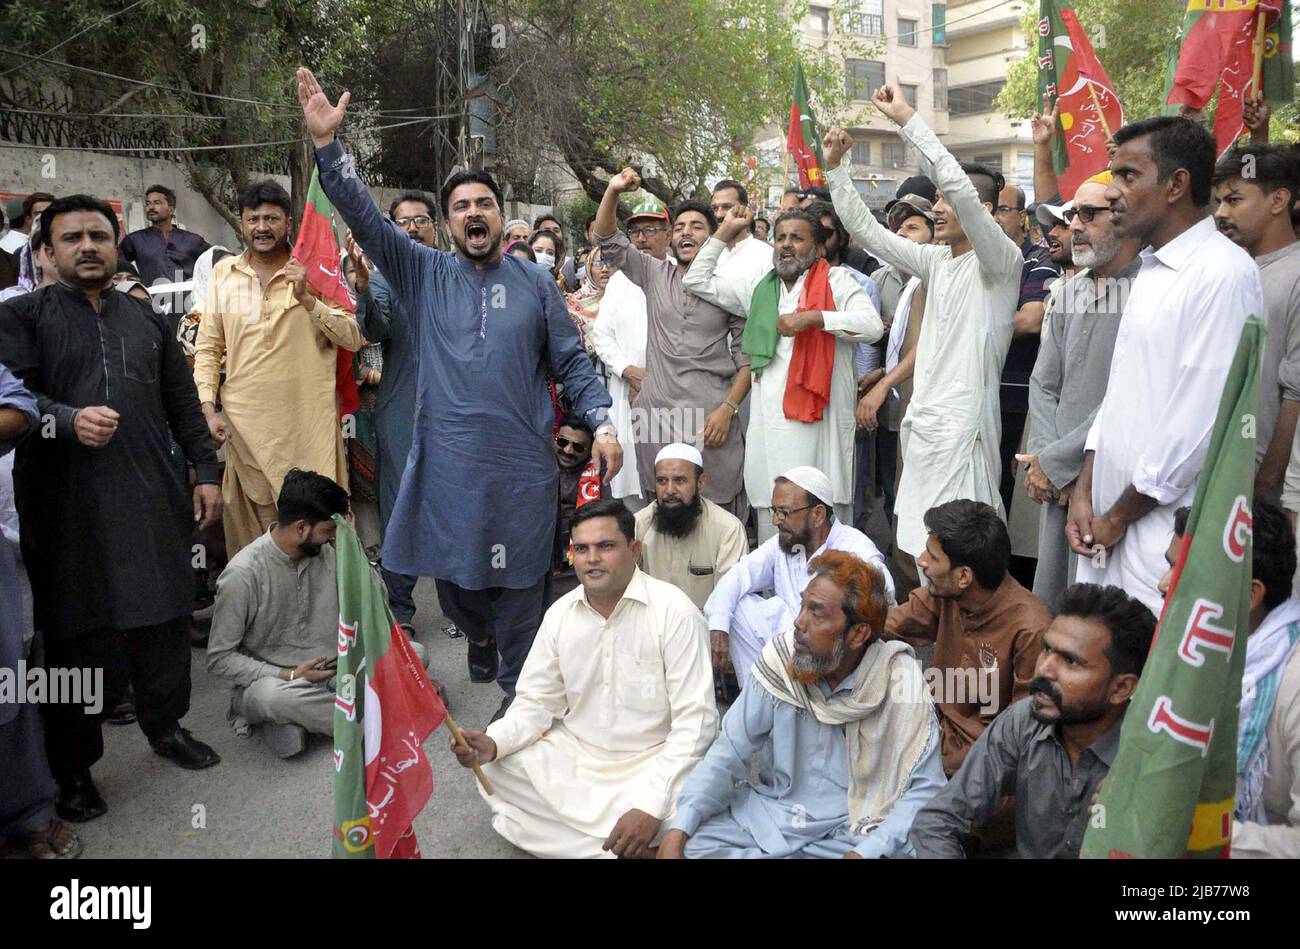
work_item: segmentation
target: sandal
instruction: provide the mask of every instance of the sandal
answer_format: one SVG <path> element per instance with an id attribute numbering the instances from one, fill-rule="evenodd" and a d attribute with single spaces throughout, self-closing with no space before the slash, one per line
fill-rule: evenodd
<path id="1" fill-rule="evenodd" d="M 27 859 L 74 859 L 82 853 L 83 845 L 78 835 L 60 820 L 52 819 L 43 829 L 24 836 L 17 841 L 20 857 L 25 847 Z"/>

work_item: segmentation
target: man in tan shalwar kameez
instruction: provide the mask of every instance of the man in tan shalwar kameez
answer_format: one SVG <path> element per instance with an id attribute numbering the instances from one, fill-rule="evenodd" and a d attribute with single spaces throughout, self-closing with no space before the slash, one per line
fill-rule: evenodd
<path id="1" fill-rule="evenodd" d="M 222 489 L 225 505 L 223 523 L 229 557 L 264 533 L 275 520 L 275 503 L 285 474 L 294 467 L 318 472 L 347 487 L 347 464 L 335 393 L 337 347 L 356 352 L 364 341 L 354 316 L 317 298 L 309 288 L 304 267 L 289 255 L 291 205 L 288 193 L 272 180 L 253 184 L 240 198 L 242 235 L 247 251 L 216 264 L 200 313 L 194 368 L 195 382 L 214 441 L 225 446 L 225 468 Z"/>

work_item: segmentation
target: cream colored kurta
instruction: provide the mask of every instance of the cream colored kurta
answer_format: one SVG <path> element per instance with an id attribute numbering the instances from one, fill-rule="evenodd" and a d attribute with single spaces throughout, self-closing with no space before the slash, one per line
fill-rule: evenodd
<path id="1" fill-rule="evenodd" d="M 238 513 L 264 509 L 275 504 L 284 475 L 294 467 L 315 471 L 347 486 L 347 469 L 335 392 L 337 346 L 355 352 L 364 341 L 355 317 L 318 299 L 311 314 L 295 299 L 292 286 L 281 270 L 263 288 L 246 253 L 217 262 L 202 304 L 193 370 L 200 402 L 219 402 L 229 427 L 223 494 L 236 519 L 227 519 L 227 545 L 232 553 L 258 537 L 267 525 L 252 523 Z M 227 377 L 221 382 L 223 361 Z"/>
<path id="2" fill-rule="evenodd" d="M 923 552 L 928 534 L 922 519 L 930 508 L 957 498 L 981 501 L 1003 512 L 1000 494 L 1000 377 L 1010 343 L 1024 256 L 980 201 L 977 191 L 961 167 L 918 115 L 900 129 L 900 136 L 918 151 L 922 173 L 929 176 L 955 212 L 973 249 L 955 258 L 947 246 L 917 244 L 891 233 L 872 216 L 843 165 L 826 173 L 835 208 L 850 234 L 878 258 L 920 278 L 926 289 L 924 317 L 918 341 L 911 402 L 899 428 L 902 471 L 895 505 L 898 547 L 915 557 Z"/>
<path id="3" fill-rule="evenodd" d="M 694 530 L 687 537 L 677 538 L 668 536 L 654 529 L 653 518 L 659 504 L 656 500 L 636 514 L 636 537 L 642 544 L 640 567 L 651 576 L 669 583 L 686 593 L 697 607 L 702 611 L 718 580 L 749 552 L 745 527 L 735 516 L 708 499 L 701 498 L 703 510 Z"/>
<path id="4" fill-rule="evenodd" d="M 808 423 L 786 418 L 783 403 L 795 338 L 779 336 L 773 360 L 753 381 L 750 418 L 745 441 L 745 489 L 752 507 L 770 507 L 774 479 L 795 466 L 815 466 L 830 478 L 834 497 L 821 499 L 839 505 L 852 504 L 857 370 L 854 357 L 859 343 L 874 343 L 885 334 L 881 316 L 860 284 L 843 268 L 831 267 L 828 278 L 837 310 L 823 312 L 824 330 L 836 338 L 830 399 L 820 422 Z M 716 272 L 717 260 L 725 245 L 712 237 L 699 251 L 683 282 L 687 289 L 706 300 L 739 315 L 748 316 L 753 292 L 767 271 L 733 279 Z M 796 313 L 807 271 L 790 287 L 780 280 L 779 315 Z"/>
<path id="5" fill-rule="evenodd" d="M 670 819 L 684 777 L 707 750 L 718 729 L 707 629 L 702 614 L 680 590 L 637 569 L 608 621 L 588 604 L 582 586 L 559 599 L 547 612 L 518 680 L 515 700 L 504 717 L 486 729 L 497 745 L 497 759 L 484 768 L 498 793 L 484 798 L 493 810 L 493 827 L 511 843 L 538 856 L 564 858 L 612 856 L 600 848 L 619 818 L 634 807 L 662 820 Z"/>

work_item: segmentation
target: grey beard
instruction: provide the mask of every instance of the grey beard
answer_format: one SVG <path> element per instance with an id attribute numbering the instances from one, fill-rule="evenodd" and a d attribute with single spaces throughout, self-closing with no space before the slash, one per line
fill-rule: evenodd
<path id="1" fill-rule="evenodd" d="M 818 657 L 809 652 L 793 652 L 790 663 L 790 672 L 796 679 L 805 680 L 814 677 L 820 679 L 838 669 L 847 655 L 847 635 L 843 634 L 836 639 L 835 644 L 827 655 Z"/>
<path id="2" fill-rule="evenodd" d="M 1079 267 L 1085 267 L 1093 269 L 1107 265 L 1118 254 L 1120 241 L 1112 237 L 1107 237 L 1089 244 L 1072 244 L 1071 251 L 1074 264 Z"/>
<path id="3" fill-rule="evenodd" d="M 774 268 L 779 278 L 786 280 L 796 279 L 805 271 L 809 269 L 818 257 L 815 252 L 805 256 L 796 256 L 793 260 L 783 261 L 779 258 L 779 251 L 774 256 Z"/>

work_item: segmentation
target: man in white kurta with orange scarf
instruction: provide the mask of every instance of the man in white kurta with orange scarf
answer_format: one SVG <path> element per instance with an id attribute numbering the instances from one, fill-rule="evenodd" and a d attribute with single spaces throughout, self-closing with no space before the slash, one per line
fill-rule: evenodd
<path id="1" fill-rule="evenodd" d="M 770 513 L 773 479 L 793 467 L 814 466 L 829 477 L 836 517 L 844 523 L 852 523 L 856 382 L 855 352 L 859 343 L 874 343 L 885 333 L 880 314 L 856 279 L 845 268 L 828 266 L 821 253 L 826 234 L 819 219 L 803 209 L 784 212 L 775 223 L 773 267 L 761 274 L 718 274 L 717 262 L 728 241 L 748 229 L 753 214 L 745 207 L 734 207 L 701 249 L 683 279 L 684 287 L 701 298 L 748 319 L 742 339 L 742 351 L 749 355 L 754 376 L 749 423 L 746 432 L 745 487 L 751 506 L 755 507 L 760 544 L 777 533 Z"/>

